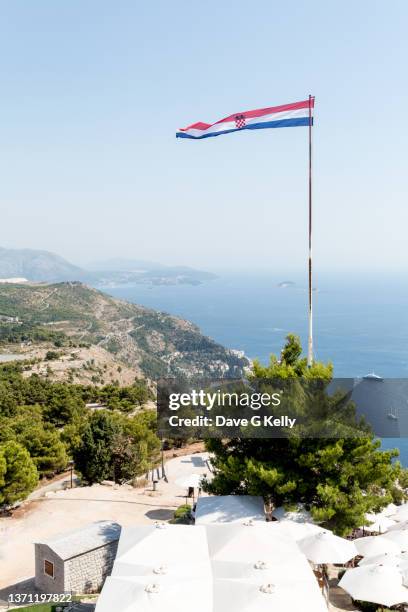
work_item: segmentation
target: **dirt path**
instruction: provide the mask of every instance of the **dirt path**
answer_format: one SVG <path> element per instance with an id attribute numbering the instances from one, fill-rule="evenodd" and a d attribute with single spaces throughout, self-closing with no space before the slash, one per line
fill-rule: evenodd
<path id="1" fill-rule="evenodd" d="M 47 300 L 55 293 L 59 290 L 56 288 L 54 288 L 49 294 L 45 295 L 42 301 L 42 303 L 45 305 L 39 310 L 47 310 L 50 306 L 49 302 L 45 301 Z"/>

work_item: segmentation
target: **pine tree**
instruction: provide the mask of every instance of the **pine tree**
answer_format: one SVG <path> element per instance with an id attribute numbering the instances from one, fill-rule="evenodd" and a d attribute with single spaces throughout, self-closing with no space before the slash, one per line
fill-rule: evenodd
<path id="1" fill-rule="evenodd" d="M 345 423 L 338 425 L 348 432 L 354 428 L 358 435 L 314 438 L 310 437 L 290 436 L 286 438 L 259 439 L 237 438 L 228 440 L 212 439 L 207 442 L 207 447 L 214 455 L 215 476 L 213 480 L 205 485 L 206 491 L 216 494 L 241 494 L 260 495 L 273 507 L 302 502 L 317 522 L 343 536 L 365 523 L 365 513 L 380 510 L 393 500 L 400 501 L 403 494 L 397 484 L 406 480 L 407 472 L 394 460 L 399 451 L 380 451 L 380 441 L 375 439 L 369 428 L 356 418 L 354 406 L 350 404 L 345 407 Z M 309 369 L 303 356 L 299 338 L 290 334 L 279 358 L 272 356 L 269 365 L 265 367 L 258 362 L 254 362 L 253 381 L 260 383 L 269 379 L 280 379 L 318 380 L 328 384 L 332 378 L 332 364 L 315 363 Z M 327 414 L 330 404 L 326 394 L 319 393 L 312 404 L 317 416 L 319 410 Z"/>
<path id="2" fill-rule="evenodd" d="M 113 473 L 112 464 L 112 455 L 116 437 L 120 434 L 121 429 L 117 420 L 113 415 L 104 410 L 93 413 L 84 429 L 81 443 L 78 448 L 74 451 L 74 459 L 76 468 L 88 483 L 92 484 L 112 477 Z"/>
<path id="3" fill-rule="evenodd" d="M 0 445 L 0 503 L 7 506 L 24 499 L 33 491 L 38 482 L 38 472 L 27 450 L 17 442 L 10 440 Z"/>

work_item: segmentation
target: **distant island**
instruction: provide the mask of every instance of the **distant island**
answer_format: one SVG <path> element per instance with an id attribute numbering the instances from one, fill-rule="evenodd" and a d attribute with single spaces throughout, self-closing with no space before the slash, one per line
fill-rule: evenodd
<path id="1" fill-rule="evenodd" d="M 108 288 L 126 285 L 140 284 L 165 285 L 176 285 L 180 284 L 197 285 L 217 278 L 214 274 L 185 266 L 168 266 L 154 262 L 139 260 L 113 259 L 94 263 L 90 265 L 89 280 L 96 286 Z"/>
<path id="2" fill-rule="evenodd" d="M 87 268 L 76 266 L 58 255 L 48 251 L 31 249 L 8 249 L 0 247 L 0 281 L 19 279 L 37 282 L 51 282 L 80 281 L 96 287 L 112 288 L 127 285 L 143 284 L 160 285 L 176 285 L 180 284 L 197 285 L 217 278 L 214 274 L 185 266 L 169 266 L 159 263 L 142 260 L 113 259 L 92 264 Z"/>
<path id="3" fill-rule="evenodd" d="M 283 281 L 279 283 L 278 282 L 278 287 L 281 288 L 288 288 L 295 287 L 296 285 L 296 283 L 292 281 Z"/>

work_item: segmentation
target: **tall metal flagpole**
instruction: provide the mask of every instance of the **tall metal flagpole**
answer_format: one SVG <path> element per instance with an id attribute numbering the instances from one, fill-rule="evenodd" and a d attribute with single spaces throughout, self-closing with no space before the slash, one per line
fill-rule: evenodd
<path id="1" fill-rule="evenodd" d="M 313 292 L 312 281 L 312 125 L 313 121 L 312 114 L 312 101 L 315 98 L 309 95 L 309 125 L 308 129 L 309 135 L 309 191 L 308 195 L 309 207 L 309 226 L 308 247 L 309 251 L 308 264 L 308 286 L 309 302 L 308 325 L 308 341 L 307 364 L 309 368 L 313 363 L 313 303 L 312 296 Z"/>

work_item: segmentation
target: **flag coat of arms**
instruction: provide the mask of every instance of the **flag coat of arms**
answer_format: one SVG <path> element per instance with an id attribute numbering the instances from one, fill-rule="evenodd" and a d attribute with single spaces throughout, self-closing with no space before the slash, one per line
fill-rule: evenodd
<path id="1" fill-rule="evenodd" d="M 212 124 L 198 122 L 184 128 L 180 128 L 175 137 L 181 138 L 200 139 L 217 136 L 243 130 L 248 130 L 304 126 L 308 126 L 313 124 L 314 99 L 312 96 L 309 100 L 278 106 L 241 112 L 231 115 Z"/>

